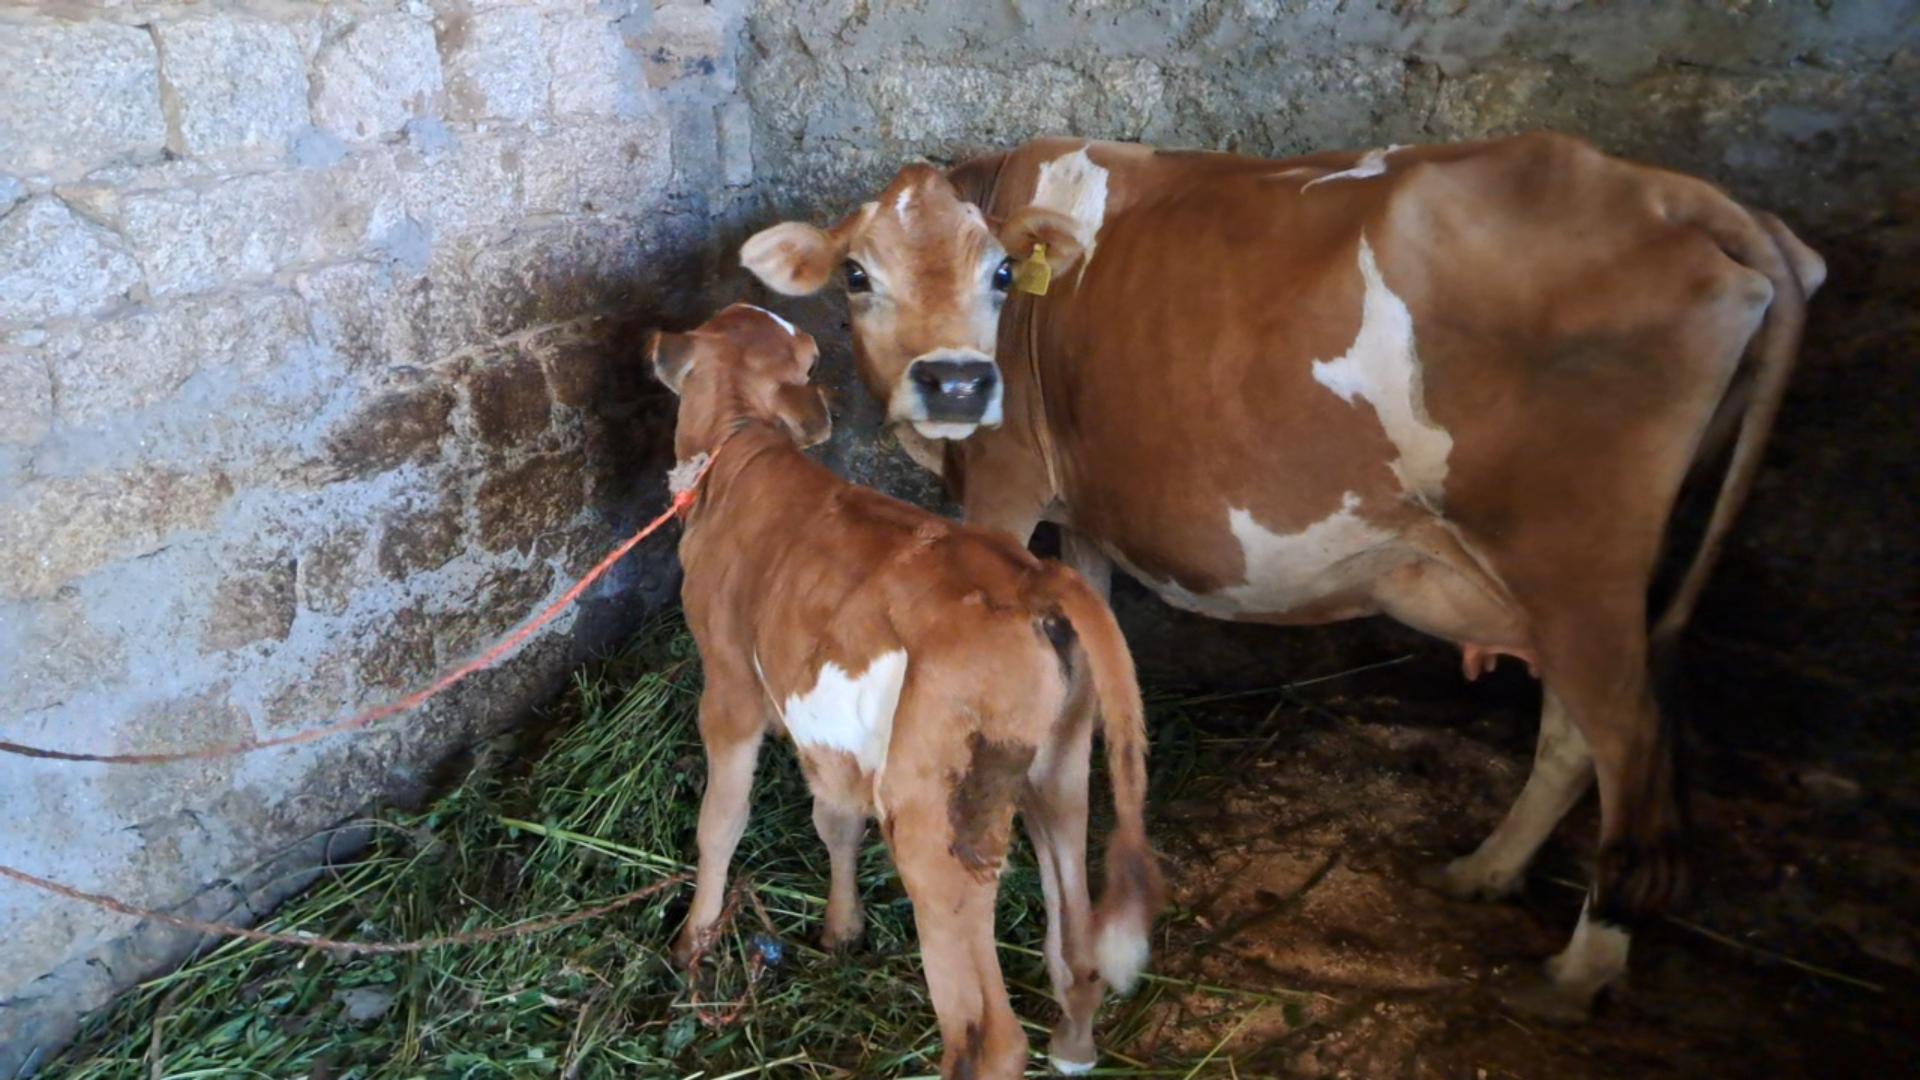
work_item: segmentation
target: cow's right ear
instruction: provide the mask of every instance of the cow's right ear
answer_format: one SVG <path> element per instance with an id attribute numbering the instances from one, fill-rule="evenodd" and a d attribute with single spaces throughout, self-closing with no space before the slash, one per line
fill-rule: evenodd
<path id="1" fill-rule="evenodd" d="M 675 394 L 680 395 L 687 375 L 692 368 L 697 352 L 697 342 L 694 335 L 661 331 L 655 331 L 649 342 L 649 357 L 657 378 Z"/>
<path id="2" fill-rule="evenodd" d="M 999 231 L 999 239 L 1007 253 L 1017 259 L 1028 259 L 1037 244 L 1046 244 L 1046 260 L 1053 276 L 1061 275 L 1079 261 L 1087 245 L 1082 239 L 1080 225 L 1073 217 L 1045 207 L 1029 206 L 1014 213 Z"/>
<path id="3" fill-rule="evenodd" d="M 749 238 L 741 247 L 741 264 L 775 292 L 790 296 L 807 296 L 826 286 L 845 256 L 845 241 L 822 229 L 799 222 L 787 222 L 766 229 Z"/>

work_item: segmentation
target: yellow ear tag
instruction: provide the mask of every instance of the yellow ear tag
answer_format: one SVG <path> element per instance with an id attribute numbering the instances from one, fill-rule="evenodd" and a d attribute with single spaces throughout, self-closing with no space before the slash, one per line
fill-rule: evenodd
<path id="1" fill-rule="evenodd" d="M 1031 255 L 1016 266 L 1014 274 L 1014 285 L 1018 290 L 1037 296 L 1044 296 L 1048 291 L 1051 281 L 1052 271 L 1046 259 L 1046 244 L 1036 244 Z"/>

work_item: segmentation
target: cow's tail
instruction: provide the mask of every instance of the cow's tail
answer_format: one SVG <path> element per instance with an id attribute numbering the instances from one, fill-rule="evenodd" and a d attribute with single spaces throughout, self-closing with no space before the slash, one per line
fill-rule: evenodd
<path id="1" fill-rule="evenodd" d="M 1807 300 L 1825 279 L 1826 263 L 1771 214 L 1749 211 L 1714 191 L 1694 218 L 1734 260 L 1767 276 L 1774 294 L 1747 354 L 1754 368 L 1750 391 L 1739 421 L 1730 458 L 1700 542 L 1649 637 L 1655 659 L 1669 657 L 1697 604 L 1735 518 L 1754 484 L 1763 452 L 1796 361 L 1806 318 Z"/>
<path id="2" fill-rule="evenodd" d="M 1055 598 L 1084 648 L 1102 721 L 1116 823 L 1106 848 L 1104 887 L 1095 912 L 1097 961 L 1102 977 L 1119 992 L 1127 992 L 1148 963 L 1152 922 L 1161 905 L 1164 888 L 1158 862 L 1146 835 L 1147 751 L 1143 706 L 1134 666 L 1124 638 L 1109 608 L 1077 574 L 1056 566 Z"/>

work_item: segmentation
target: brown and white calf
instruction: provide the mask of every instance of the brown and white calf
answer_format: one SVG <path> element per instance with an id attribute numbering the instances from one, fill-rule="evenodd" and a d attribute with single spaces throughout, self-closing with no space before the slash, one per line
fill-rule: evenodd
<path id="1" fill-rule="evenodd" d="M 771 730 L 791 739 L 814 797 L 814 822 L 830 854 L 831 882 L 824 937 L 830 947 L 857 939 L 864 925 L 855 890 L 856 859 L 868 817 L 877 820 L 910 898 L 943 1043 L 942 1076 L 987 1079 L 1022 1075 L 1028 1040 L 1010 1008 L 996 953 L 994 919 L 997 884 L 1018 813 L 1035 848 L 1047 906 L 1046 961 L 1063 1014 L 1048 1052 L 1061 1072 L 1084 1072 L 1096 1061 L 1091 1022 L 1106 983 L 1127 988 L 1144 965 L 1161 886 L 1143 826 L 1145 751 L 1140 695 L 1123 637 L 1104 603 L 1071 569 L 1035 558 L 1006 536 L 959 525 L 838 478 L 800 450 L 825 438 L 830 423 L 822 395 L 807 382 L 818 353 L 814 340 L 762 309 L 735 304 L 692 333 L 657 335 L 651 350 L 656 373 L 680 398 L 674 449 L 682 463 L 710 459 L 681 542 L 684 607 L 706 670 L 699 720 L 710 771 L 699 818 L 697 891 L 678 951 L 689 958 L 721 913 L 728 865 L 747 821 L 750 786 L 762 737 Z M 1103 724 L 1116 812 L 1100 909 L 1090 907 L 1086 868 L 1087 788 L 1096 705 Z"/>
<path id="2" fill-rule="evenodd" d="M 1052 138 L 965 162 L 946 173 L 915 165 L 830 230 L 786 222 L 748 239 L 741 260 L 773 290 L 799 296 L 838 280 L 848 292 L 860 375 L 899 425 L 902 444 L 960 494 L 967 521 L 1025 539 L 1043 518 L 1063 525 L 1067 560 L 1101 585 L 1115 562 L 1174 605 L 1226 619 L 1307 624 L 1383 613 L 1462 647 L 1470 676 L 1511 654 L 1535 667 L 1546 688 L 1535 770 L 1505 821 L 1479 849 L 1437 875 L 1455 895 L 1502 895 L 1516 888 L 1532 854 L 1597 775 L 1601 804 L 1599 863 L 1582 920 L 1550 976 L 1517 1000 L 1558 1015 L 1576 1013 L 1625 970 L 1629 924 L 1666 903 L 1680 876 L 1670 742 L 1649 686 L 1650 645 L 1682 627 L 1753 474 L 1794 360 L 1807 298 L 1825 276 L 1822 261 L 1771 215 L 1750 211 L 1704 181 L 1615 159 L 1574 138 L 1537 134 L 1495 141 L 1324 154 L 1284 161 Z M 1733 447 L 1706 536 L 1651 636 L 1647 592 L 1681 482 L 1726 441 Z M 1043 296 L 1013 289 L 1025 269 L 1052 271 Z"/>

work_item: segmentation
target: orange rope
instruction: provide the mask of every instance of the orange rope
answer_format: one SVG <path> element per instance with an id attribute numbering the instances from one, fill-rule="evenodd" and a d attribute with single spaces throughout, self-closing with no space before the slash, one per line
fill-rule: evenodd
<path id="1" fill-rule="evenodd" d="M 584 592 L 636 546 L 693 505 L 700 482 L 711 465 L 710 457 L 683 491 L 678 493 L 665 511 L 603 559 L 551 606 L 480 656 L 444 674 L 433 683 L 402 698 L 317 729 L 291 735 L 176 752 L 157 753 L 91 754 L 49 749 L 0 740 L 0 751 L 30 758 L 76 762 L 149 765 L 229 757 L 275 747 L 304 744 L 365 727 L 389 717 L 415 709 L 467 677 L 493 665 L 573 604 Z"/>

